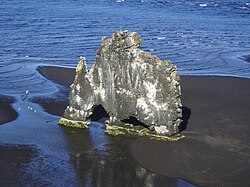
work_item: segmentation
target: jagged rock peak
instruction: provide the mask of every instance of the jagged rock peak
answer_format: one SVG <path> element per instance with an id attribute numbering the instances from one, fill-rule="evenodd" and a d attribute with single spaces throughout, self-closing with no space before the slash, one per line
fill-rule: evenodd
<path id="1" fill-rule="evenodd" d="M 106 37 L 102 37 L 102 46 L 104 47 L 119 48 L 126 49 L 132 47 L 139 48 L 140 44 L 141 44 L 142 40 L 138 33 L 134 32 L 124 31 L 119 31 L 121 32 L 117 32 L 113 33 L 111 38 L 109 39 L 104 38 Z"/>
<path id="2" fill-rule="evenodd" d="M 126 31 L 121 31 L 113 33 L 111 38 L 107 39 L 103 37 L 101 46 L 97 51 L 96 56 L 96 60 L 92 68 L 88 72 L 85 58 L 80 58 L 77 68 L 74 82 L 71 86 L 71 90 L 69 100 L 69 105 L 66 109 L 60 123 L 73 126 L 80 123 L 86 128 L 87 122 L 95 106 L 101 105 L 106 110 L 110 117 L 108 121 L 107 130 L 110 134 L 117 131 L 128 132 L 132 132 L 141 135 L 141 129 L 137 126 L 127 126 L 121 121 L 132 117 L 142 122 L 147 129 L 143 131 L 143 135 L 159 135 L 164 136 L 175 135 L 179 133 L 178 127 L 182 121 L 182 115 L 180 95 L 181 94 L 179 73 L 177 67 L 170 61 L 166 60 L 162 60 L 148 52 L 139 49 L 142 40 L 138 33 Z"/>

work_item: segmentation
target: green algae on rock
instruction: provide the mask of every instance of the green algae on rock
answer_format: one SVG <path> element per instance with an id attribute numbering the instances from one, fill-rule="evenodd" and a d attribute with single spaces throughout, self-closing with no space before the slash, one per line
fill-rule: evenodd
<path id="1" fill-rule="evenodd" d="M 180 134 L 177 134 L 172 136 L 168 136 L 156 134 L 147 128 L 141 126 L 141 128 L 136 127 L 130 124 L 126 124 L 117 126 L 118 125 L 112 125 L 106 124 L 106 128 L 105 132 L 111 135 L 115 136 L 125 134 L 137 135 L 140 136 L 147 137 L 154 140 L 174 141 L 177 141 L 183 138 L 184 138 L 184 136 Z"/>
<path id="2" fill-rule="evenodd" d="M 141 37 L 136 32 L 120 31 L 113 34 L 111 39 L 102 38 L 102 45 L 97 51 L 96 56 L 96 60 L 92 68 L 88 72 L 85 58 L 81 57 L 77 66 L 75 79 L 72 85 L 69 100 L 69 105 L 65 110 L 62 120 L 58 123 L 77 127 L 79 126 L 77 122 L 83 122 L 87 121 L 92 113 L 95 106 L 100 105 L 106 110 L 110 117 L 107 123 L 107 132 L 111 134 L 116 134 L 114 130 L 123 129 L 121 133 L 127 133 L 147 136 L 152 134 L 159 136 L 174 136 L 179 134 L 179 126 L 182 121 L 182 108 L 180 97 L 181 93 L 180 84 L 180 79 L 177 67 L 170 61 L 166 60 L 162 60 L 148 52 L 142 51 L 139 47 L 142 41 Z M 138 131 L 136 126 L 124 126 L 121 121 L 133 117 L 143 123 L 146 129 L 142 131 Z"/>
<path id="3" fill-rule="evenodd" d="M 89 123 L 91 122 L 87 121 L 83 121 L 71 120 L 65 118 L 61 118 L 59 121 L 59 124 L 62 124 L 66 126 L 78 128 L 88 128 Z"/>

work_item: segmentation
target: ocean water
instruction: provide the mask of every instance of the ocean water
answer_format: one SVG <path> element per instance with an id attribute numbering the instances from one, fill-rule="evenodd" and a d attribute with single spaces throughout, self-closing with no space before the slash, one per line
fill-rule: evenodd
<path id="1" fill-rule="evenodd" d="M 96 50 L 100 45 L 102 36 L 110 37 L 113 32 L 120 30 L 137 31 L 143 39 L 141 48 L 156 55 L 161 59 L 168 59 L 173 61 L 178 67 L 182 75 L 212 75 L 233 76 L 250 78 L 250 63 L 243 60 L 250 55 L 250 0 L 215 0 L 180 0 L 176 1 L 168 0 L 55 0 L 32 1 L 24 0 L 0 1 L 0 94 L 7 94 L 24 92 L 31 89 L 41 94 L 41 87 L 35 85 L 50 84 L 34 70 L 37 65 L 55 65 L 75 67 L 80 56 L 86 56 L 90 68 L 94 61 Z M 47 85 L 44 91 L 51 91 L 51 85 Z"/>
<path id="2" fill-rule="evenodd" d="M 113 32 L 120 30 L 128 30 L 138 32 L 143 40 L 141 48 L 152 53 L 162 59 L 172 60 L 178 67 L 181 75 L 211 75 L 230 76 L 250 78 L 250 63 L 244 60 L 250 53 L 250 0 L 35 0 L 31 1 L 25 0 L 1 0 L 0 5 L 0 95 L 9 95 L 14 97 L 17 101 L 13 107 L 19 112 L 19 118 L 10 124 L 3 125 L 0 129 L 1 133 L 0 142 L 17 142 L 25 144 L 37 144 L 40 150 L 55 149 L 47 139 L 46 143 L 41 143 L 47 136 L 36 137 L 29 135 L 38 128 L 32 126 L 35 119 L 39 128 L 45 129 L 43 133 L 53 130 L 53 136 L 59 132 L 60 136 L 79 138 L 84 133 L 85 142 L 77 142 L 80 144 L 73 153 L 77 155 L 81 150 L 87 158 L 96 154 L 84 152 L 84 143 L 89 141 L 94 142 L 95 138 L 91 138 L 91 128 L 89 133 L 79 131 L 80 135 L 72 135 L 71 130 L 60 129 L 57 125 L 58 118 L 44 113 L 41 108 L 33 103 L 25 102 L 36 96 L 48 95 L 59 91 L 61 87 L 42 77 L 36 70 L 37 66 L 44 65 L 53 65 L 70 67 L 75 68 L 80 56 L 86 56 L 90 68 L 94 61 L 96 50 L 100 45 L 102 36 L 110 37 Z M 36 166 L 30 165 L 30 171 L 38 171 L 34 175 L 39 178 L 44 172 L 39 170 L 41 165 L 50 163 L 52 170 L 46 173 L 45 180 L 57 182 L 51 177 L 56 170 L 55 164 L 60 166 L 60 160 L 53 158 L 48 160 L 44 157 L 38 162 L 33 161 Z M 89 174 L 82 173 L 77 162 L 75 166 L 82 184 L 89 183 L 96 178 L 94 174 L 91 179 L 82 179 Z M 63 177 L 65 172 L 67 177 L 66 182 L 71 182 L 75 180 L 69 174 L 73 169 L 66 165 L 61 173 L 54 175 L 58 177 Z M 193 186 L 181 179 L 173 186 Z M 62 146 L 59 141 L 64 139 L 56 138 L 57 146 L 62 147 L 71 143 L 65 139 Z M 37 113 L 30 113 L 30 106 L 36 109 Z M 97 167 L 93 163 L 88 171 L 92 171 Z M 111 161 L 106 163 L 107 171 L 111 170 L 109 165 Z M 82 161 L 80 167 L 84 168 L 85 156 Z M 13 139 L 10 135 L 20 135 Z M 72 143 L 71 150 L 76 145 Z M 147 171 L 151 176 L 156 175 Z M 51 122 L 47 120 L 51 118 Z M 63 135 L 62 131 L 66 131 Z"/>

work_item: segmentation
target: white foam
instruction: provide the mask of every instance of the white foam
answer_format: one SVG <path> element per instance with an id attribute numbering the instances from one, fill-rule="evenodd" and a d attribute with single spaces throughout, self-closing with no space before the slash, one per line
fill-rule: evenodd
<path id="1" fill-rule="evenodd" d="M 160 37 L 156 38 L 159 40 L 163 40 L 167 37 Z"/>
<path id="2" fill-rule="evenodd" d="M 207 7 L 207 4 L 206 3 L 202 3 L 198 5 L 201 7 Z"/>
<path id="3" fill-rule="evenodd" d="M 248 9 L 248 7 L 238 7 L 241 9 Z"/>

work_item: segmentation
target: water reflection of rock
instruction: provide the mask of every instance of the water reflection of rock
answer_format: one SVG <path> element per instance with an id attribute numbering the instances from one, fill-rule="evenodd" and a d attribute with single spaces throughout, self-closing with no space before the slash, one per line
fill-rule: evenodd
<path id="1" fill-rule="evenodd" d="M 178 180 L 174 179 L 166 178 L 141 167 L 138 163 L 134 161 L 129 152 L 129 143 L 134 139 L 130 137 L 111 137 L 104 133 L 103 124 L 94 122 L 92 122 L 89 130 L 79 129 L 64 127 L 63 128 L 65 135 L 68 139 L 69 147 L 71 154 L 70 158 L 76 173 L 79 186 L 178 186 Z"/>

